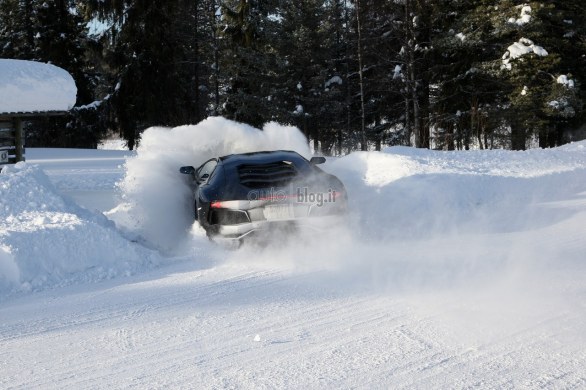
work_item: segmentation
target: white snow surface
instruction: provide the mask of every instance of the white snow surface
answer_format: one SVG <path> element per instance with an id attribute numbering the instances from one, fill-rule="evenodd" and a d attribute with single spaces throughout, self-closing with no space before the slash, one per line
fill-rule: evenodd
<path id="1" fill-rule="evenodd" d="M 334 76 L 324 83 L 326 84 L 324 85 L 326 90 L 333 84 L 343 85 L 343 81 L 341 77 L 337 75 L 335 76 Z"/>
<path id="2" fill-rule="evenodd" d="M 512 65 L 510 61 L 521 57 L 525 55 L 533 53 L 539 56 L 545 57 L 550 54 L 542 47 L 538 45 L 534 44 L 534 42 L 529 39 L 525 38 L 521 38 L 519 41 L 514 43 L 508 47 L 506 52 L 502 57 L 502 61 L 503 65 L 500 67 L 503 69 L 512 70 Z"/>
<path id="3" fill-rule="evenodd" d="M 521 9 L 521 13 L 519 19 L 511 18 L 507 21 L 510 23 L 517 24 L 518 26 L 522 26 L 529 23 L 531 20 L 531 14 L 532 10 L 530 6 L 526 4 L 527 5 L 523 5 L 516 7 Z"/>
<path id="4" fill-rule="evenodd" d="M 573 80 L 568 78 L 567 75 L 561 75 L 557 77 L 556 82 L 563 85 L 567 86 L 569 88 L 574 88 L 575 84 Z"/>
<path id="5" fill-rule="evenodd" d="M 546 56 L 548 55 L 547 51 L 540 46 L 536 45 L 530 40 L 522 37 L 519 41 L 514 43 L 507 48 L 508 53 L 503 56 L 503 59 L 515 59 L 527 54 L 534 53 L 540 56 Z"/>
<path id="6" fill-rule="evenodd" d="M 65 70 L 54 65 L 31 61 L 8 59 L 0 59 L 0 113 L 11 113 L 57 111 L 68 111 L 75 105 L 77 90 L 75 83 L 71 75 Z"/>
<path id="7" fill-rule="evenodd" d="M 191 226 L 178 216 L 186 192 L 177 167 L 204 162 L 210 155 L 269 148 L 297 148 L 307 156 L 309 152 L 299 131 L 272 124 L 263 132 L 218 118 L 194 126 L 148 130 L 137 152 L 27 149 L 29 161 L 0 174 L 2 224 L 0 230 L 0 311 L 1 388 L 505 388 L 582 388 L 586 386 L 586 281 L 586 141 L 547 150 L 438 152 L 393 146 L 381 152 L 358 152 L 326 162 L 324 170 L 336 174 L 347 186 L 351 212 L 346 221 L 323 234 L 276 235 L 272 241 L 231 251 L 209 244 L 197 224 Z M 170 251 L 169 240 L 143 234 L 151 225 L 134 220 L 142 214 L 105 212 L 119 203 L 132 210 L 131 202 L 155 202 L 143 209 L 145 219 L 168 212 L 167 228 L 175 217 L 180 228 Z M 113 218 L 125 216 L 127 224 L 116 227 L 101 212 Z"/>

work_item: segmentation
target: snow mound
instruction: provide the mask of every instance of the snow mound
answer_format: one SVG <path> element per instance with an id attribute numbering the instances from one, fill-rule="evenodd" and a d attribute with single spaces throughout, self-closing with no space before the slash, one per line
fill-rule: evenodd
<path id="1" fill-rule="evenodd" d="M 0 59 L 0 113 L 32 112 L 47 111 L 68 111 L 75 105 L 77 90 L 74 80 L 68 72 L 54 65 L 30 61 L 7 59 Z"/>
<path id="2" fill-rule="evenodd" d="M 356 152 L 326 165 L 328 169 L 342 180 L 347 188 L 350 206 L 361 235 L 370 239 L 414 239 L 439 237 L 474 232 L 487 233 L 509 231 L 550 224 L 565 216 L 550 208 L 541 209 L 540 202 L 564 199 L 585 191 L 586 173 L 586 143 L 582 142 L 548 150 L 537 149 L 523 152 L 500 151 L 441 152 L 394 146 L 381 152 Z M 575 180 L 576 177 L 584 177 L 584 182 Z"/>
<path id="3" fill-rule="evenodd" d="M 188 233 L 194 221 L 193 214 L 193 195 L 186 176 L 179 173 L 179 167 L 189 165 L 197 167 L 210 158 L 231 154 L 280 149 L 296 151 L 307 157 L 310 153 L 306 138 L 297 128 L 273 123 L 266 124 L 262 131 L 253 127 L 218 117 L 211 117 L 195 125 L 190 125 L 173 128 L 152 127 L 144 131 L 136 156 L 128 159 L 125 165 L 125 175 L 119 186 L 122 193 L 123 203 L 106 214 L 119 226 L 147 245 L 165 252 L 177 252 L 178 244 Z"/>
<path id="4" fill-rule="evenodd" d="M 0 293 L 35 290 L 78 282 L 89 282 L 122 275 L 128 275 L 158 262 L 158 258 L 156 254 L 137 245 L 122 237 L 113 224 L 102 215 L 92 213 L 61 197 L 42 170 L 37 167 L 23 163 L 19 163 L 14 166 L 5 166 L 0 175 Z"/>

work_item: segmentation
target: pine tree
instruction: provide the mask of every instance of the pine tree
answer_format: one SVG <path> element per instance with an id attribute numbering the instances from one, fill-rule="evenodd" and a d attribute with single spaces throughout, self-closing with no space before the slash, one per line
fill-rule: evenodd
<path id="1" fill-rule="evenodd" d="M 495 56 L 501 51 L 500 46 L 495 44 L 492 32 L 491 20 L 486 17 L 486 6 L 467 2 L 453 2 L 442 0 L 435 3 L 437 8 L 434 12 L 433 29 L 435 33 L 433 39 L 433 51 L 430 69 L 430 78 L 434 86 L 430 94 L 432 103 L 431 116 L 432 125 L 434 129 L 434 147 L 441 149 L 467 149 L 475 147 L 482 148 L 495 147 L 495 130 L 501 123 L 498 112 L 503 105 L 504 94 L 501 90 L 504 84 L 486 70 L 486 64 L 493 64 Z"/>
<path id="2" fill-rule="evenodd" d="M 314 108 L 320 135 L 321 151 L 325 154 L 342 154 L 344 150 L 350 150 L 354 148 L 351 141 L 354 133 L 351 122 L 353 89 L 356 85 L 349 75 L 355 73 L 355 52 L 350 42 L 353 32 L 349 27 L 350 13 L 348 0 L 323 1 L 319 34 L 319 47 L 315 49 L 320 55 L 320 70 L 323 82 L 318 103 Z"/>
<path id="3" fill-rule="evenodd" d="M 36 22 L 35 8 L 34 6 L 35 0 L 26 0 L 22 1 L 16 0 L 3 0 L 0 4 L 0 57 L 4 58 L 25 59 L 34 59 L 35 47 L 34 38 L 35 34 L 34 29 Z"/>
<path id="4" fill-rule="evenodd" d="M 224 78 L 220 82 L 225 91 L 221 96 L 219 113 L 227 118 L 259 127 L 271 119 L 272 105 L 270 100 L 271 92 L 271 78 L 276 64 L 271 45 L 271 40 L 274 33 L 274 22 L 268 16 L 276 10 L 276 5 L 269 1 L 232 0 L 224 2 L 221 7 L 222 17 L 221 34 L 223 42 L 219 60 L 220 71 Z"/>
<path id="5" fill-rule="evenodd" d="M 405 65 L 400 56 L 401 48 L 405 42 L 403 38 L 401 7 L 393 3 L 368 0 L 361 0 L 362 18 L 362 57 L 363 91 L 365 100 L 364 111 L 366 123 L 366 133 L 368 141 L 375 144 L 375 149 L 380 150 L 383 143 L 401 144 L 404 138 L 402 134 L 393 134 L 393 130 L 404 120 L 404 96 L 401 92 L 405 80 L 401 76 L 401 70 Z"/>
<path id="6" fill-rule="evenodd" d="M 278 109 L 278 120 L 298 126 L 314 144 L 317 151 L 324 135 L 322 115 L 327 109 L 325 102 L 322 98 L 325 91 L 325 84 L 328 80 L 325 59 L 328 55 L 330 49 L 326 45 L 322 23 L 324 11 L 323 1 L 306 0 L 298 2 L 287 2 L 280 8 L 278 28 L 279 32 L 275 45 L 280 71 L 275 80 L 271 101 Z"/>
<path id="7" fill-rule="evenodd" d="M 202 79 L 199 75 L 199 46 L 197 41 L 198 5 L 183 0 L 140 2 L 130 0 L 110 1 L 95 0 L 86 3 L 85 13 L 87 18 L 98 17 L 112 26 L 104 33 L 104 39 L 108 42 L 106 62 L 110 68 L 112 83 L 105 109 L 110 112 L 113 124 L 127 141 L 130 149 L 134 148 L 142 130 L 153 125 L 173 126 L 197 121 L 202 118 L 201 112 L 203 104 L 199 100 Z"/>
<path id="8" fill-rule="evenodd" d="M 570 20 L 571 16 L 565 11 L 561 1 L 547 2 L 531 2 L 527 3 L 502 0 L 496 5 L 492 2 L 483 2 L 465 18 L 473 23 L 464 35 L 478 42 L 484 49 L 482 53 L 488 54 L 476 59 L 476 63 L 482 77 L 495 79 L 495 83 L 490 83 L 497 88 L 494 104 L 498 105 L 497 115 L 503 122 L 493 121 L 493 126 L 502 126 L 503 123 L 510 128 L 510 140 L 509 144 L 512 149 L 525 149 L 529 140 L 533 137 L 538 137 L 540 146 L 551 146 L 561 143 L 561 133 L 560 124 L 567 124 L 569 118 L 579 116 L 581 102 L 576 89 L 572 90 L 568 84 L 560 86 L 557 78 L 571 74 L 571 69 L 577 69 L 574 63 L 575 54 L 563 47 L 568 47 L 565 29 L 560 28 L 564 20 Z"/>

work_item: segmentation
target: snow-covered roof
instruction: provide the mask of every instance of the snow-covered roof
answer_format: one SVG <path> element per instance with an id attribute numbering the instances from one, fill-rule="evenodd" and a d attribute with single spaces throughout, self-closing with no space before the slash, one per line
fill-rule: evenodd
<path id="1" fill-rule="evenodd" d="M 75 105 L 77 90 L 75 83 L 71 75 L 65 70 L 51 64 L 30 61 L 9 59 L 0 59 L 0 114 L 29 113 L 36 113 L 56 111 L 68 111 Z"/>

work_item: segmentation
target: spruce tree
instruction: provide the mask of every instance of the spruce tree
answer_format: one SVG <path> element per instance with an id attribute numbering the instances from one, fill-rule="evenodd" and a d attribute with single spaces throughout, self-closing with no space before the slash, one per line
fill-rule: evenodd
<path id="1" fill-rule="evenodd" d="M 112 82 L 106 109 L 110 113 L 113 124 L 127 141 L 130 149 L 134 147 L 144 129 L 152 125 L 174 126 L 197 121 L 202 118 L 201 109 L 202 104 L 198 101 L 201 79 L 198 75 L 198 65 L 199 57 L 197 40 L 197 11 L 184 0 L 140 2 L 130 0 L 112 1 L 93 0 L 85 3 L 86 18 L 97 17 L 111 26 L 104 34 L 104 38 L 107 42 L 106 61 L 110 69 Z"/>
<path id="2" fill-rule="evenodd" d="M 493 124 L 500 127 L 504 124 L 510 128 L 510 141 L 508 145 L 513 149 L 525 149 L 531 139 L 539 138 L 539 146 L 551 146 L 561 143 L 561 126 L 566 126 L 569 120 L 578 116 L 581 108 L 578 89 L 573 89 L 569 84 L 563 84 L 559 80 L 571 79 L 576 88 L 580 80 L 572 80 L 573 70 L 577 70 L 575 56 L 568 48 L 580 45 L 568 44 L 567 29 L 560 27 L 573 17 L 568 4 L 560 1 L 546 2 L 515 2 L 508 0 L 502 0 L 496 5 L 492 2 L 483 2 L 471 13 L 465 16 L 477 26 L 471 26 L 467 35 L 472 38 L 476 35 L 480 35 L 479 40 L 489 55 L 478 59 L 477 65 L 484 77 L 495 79 L 498 90 L 496 103 L 499 109 L 497 115 L 501 117 L 503 122 Z"/>
<path id="3" fill-rule="evenodd" d="M 272 102 L 278 109 L 279 120 L 287 123 L 291 123 L 299 127 L 313 143 L 317 151 L 324 135 L 323 123 L 321 120 L 328 109 L 326 102 L 322 99 L 329 79 L 326 68 L 325 60 L 330 52 L 322 27 L 322 21 L 324 17 L 323 1 L 311 1 L 287 2 L 280 8 L 279 33 L 275 46 L 279 63 L 279 72 L 272 97 Z"/>
<path id="4" fill-rule="evenodd" d="M 221 96 L 219 114 L 231 119 L 258 127 L 272 119 L 271 87 L 273 74 L 276 65 L 271 42 L 273 38 L 275 21 L 268 17 L 276 11 L 276 5 L 269 1 L 232 0 L 223 3 L 221 9 L 222 14 L 221 35 L 223 42 L 219 60 L 220 72 L 224 77 L 221 83 L 225 91 Z"/>

